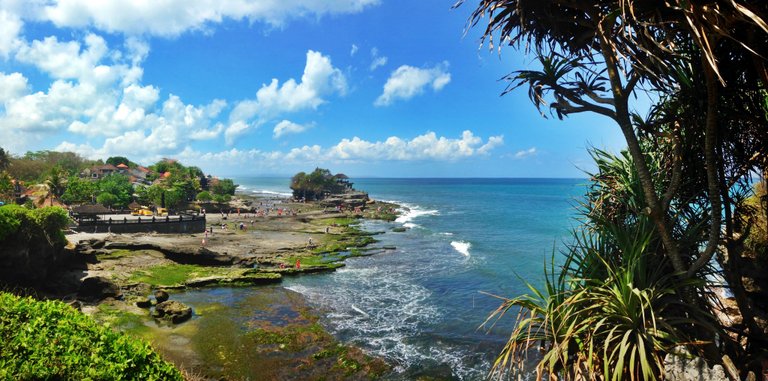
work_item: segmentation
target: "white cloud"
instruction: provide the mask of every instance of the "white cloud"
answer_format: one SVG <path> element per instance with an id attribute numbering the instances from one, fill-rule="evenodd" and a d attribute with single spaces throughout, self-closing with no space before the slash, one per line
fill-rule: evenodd
<path id="1" fill-rule="evenodd" d="M 273 137 L 277 139 L 285 135 L 290 134 L 297 134 L 303 132 L 312 127 L 312 125 L 302 125 L 292 122 L 288 120 L 283 120 L 274 126 L 273 133 Z"/>
<path id="2" fill-rule="evenodd" d="M 354 137 L 350 139 L 343 139 L 336 145 L 326 148 L 317 145 L 297 147 L 286 151 L 239 150 L 234 148 L 226 151 L 206 153 L 187 151 L 188 160 L 211 164 L 213 162 L 229 166 L 246 166 L 256 163 L 266 168 L 279 168 L 286 164 L 301 164 L 312 163 L 317 165 L 343 161 L 347 162 L 370 161 L 455 161 L 473 157 L 488 155 L 493 148 L 503 144 L 503 136 L 493 136 L 484 141 L 469 131 L 464 131 L 460 138 L 449 138 L 437 135 L 432 131 L 408 140 L 394 136 L 390 137 L 383 141 L 369 141 Z"/>
<path id="3" fill-rule="evenodd" d="M 371 49 L 371 51 L 372 61 L 369 68 L 370 71 L 374 71 L 377 68 L 383 66 L 388 62 L 388 58 L 385 56 L 379 56 L 378 51 L 379 50 L 375 47 Z"/>
<path id="4" fill-rule="evenodd" d="M 4 73 L 0 72 L 0 103 L 4 104 L 21 96 L 27 92 L 27 79 L 21 73 L 15 72 L 7 75 Z"/>
<path id="5" fill-rule="evenodd" d="M 237 0 L 228 1 L 212 0 L 175 0 L 153 1 L 106 0 L 102 1 L 84 0 L 59 0 L 52 2 L 45 2 L 43 7 L 38 6 L 38 17 L 49 20 L 59 27 L 86 28 L 95 28 L 105 31 L 139 35 L 175 36 L 190 30 L 203 30 L 226 19 L 264 22 L 274 27 L 281 27 L 287 20 L 305 17 L 318 17 L 329 14 L 355 13 L 378 4 L 381 0 L 265 0 L 259 1 Z"/>
<path id="6" fill-rule="evenodd" d="M 23 23 L 19 16 L 7 10 L 0 10 L 0 56 L 7 58 L 12 51 L 17 48 L 20 43 L 18 36 L 23 26 Z"/>
<path id="7" fill-rule="evenodd" d="M 246 132 L 251 126 L 247 123 L 243 121 L 237 121 L 232 123 L 226 128 L 225 133 L 225 141 L 227 145 L 232 145 L 237 137 L 242 134 Z"/>
<path id="8" fill-rule="evenodd" d="M 351 139 L 344 139 L 335 146 L 329 149 L 329 155 L 335 159 L 348 160 L 359 160 L 364 159 L 379 160 L 456 160 L 468 157 L 487 154 L 491 149 L 503 142 L 503 137 L 499 136 L 489 138 L 488 142 L 483 144 L 482 139 L 475 136 L 471 131 L 465 130 L 460 139 L 454 139 L 443 137 L 439 137 L 432 131 L 409 140 L 404 140 L 398 137 L 390 137 L 384 141 L 371 142 L 355 137 Z"/>
<path id="9" fill-rule="evenodd" d="M 386 64 L 389 58 L 385 57 L 377 57 L 372 60 L 369 70 L 370 69 L 372 71 L 381 66 L 387 65 Z"/>
<path id="10" fill-rule="evenodd" d="M 20 47 L 15 58 L 21 62 L 32 64 L 55 79 L 76 79 L 82 82 L 89 82 L 99 85 L 108 85 L 118 78 L 120 72 L 128 68 L 121 65 L 113 67 L 105 65 L 101 63 L 107 56 L 109 52 L 105 40 L 101 37 L 93 34 L 89 34 L 84 38 L 85 46 L 76 41 L 61 42 L 54 36 L 47 37 L 42 40 L 36 40 L 29 44 L 25 44 Z"/>
<path id="11" fill-rule="evenodd" d="M 537 151 L 536 147 L 531 147 L 531 148 L 524 150 L 519 151 L 514 154 L 514 158 L 517 159 L 522 159 L 530 157 L 537 155 L 538 151 Z"/>
<path id="12" fill-rule="evenodd" d="M 270 119 L 289 113 L 307 110 L 314 110 L 326 102 L 325 97 L 335 94 L 344 95 L 347 90 L 347 81 L 341 70 L 333 66 L 330 58 L 310 49 L 306 55 L 306 64 L 300 83 L 291 78 L 280 85 L 278 79 L 272 79 L 269 85 L 264 84 L 256 93 L 256 98 L 238 102 L 230 114 L 230 124 L 225 133 L 230 144 L 236 136 L 245 133 L 256 118 L 255 124 L 259 125 Z"/>
<path id="13" fill-rule="evenodd" d="M 359 49 L 357 45 L 356 44 L 352 44 L 350 52 L 350 56 L 354 56 Z"/>
<path id="14" fill-rule="evenodd" d="M 406 65 L 401 66 L 392 73 L 384 86 L 383 92 L 373 104 L 377 106 L 388 106 L 398 99 L 407 100 L 415 96 L 423 93 L 425 88 L 429 86 L 436 92 L 439 91 L 449 83 L 451 79 L 451 74 L 447 71 L 448 65 L 447 61 L 432 68 L 418 68 Z"/>

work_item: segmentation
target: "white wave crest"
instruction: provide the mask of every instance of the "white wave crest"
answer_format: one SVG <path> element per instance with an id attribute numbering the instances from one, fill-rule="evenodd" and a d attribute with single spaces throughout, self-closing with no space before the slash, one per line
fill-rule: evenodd
<path id="1" fill-rule="evenodd" d="M 268 190 L 252 190 L 251 193 L 259 195 L 263 195 L 276 196 L 283 197 L 287 198 L 292 197 L 292 193 L 288 192 L 283 192 Z"/>
<path id="2" fill-rule="evenodd" d="M 426 210 L 414 205 L 402 204 L 405 208 L 403 214 L 398 217 L 395 222 L 403 224 L 408 223 L 419 217 L 423 216 L 434 215 L 439 215 L 439 210 Z"/>
<path id="3" fill-rule="evenodd" d="M 451 246 L 458 252 L 467 257 L 471 256 L 470 255 L 469 249 L 471 248 L 471 243 L 463 241 L 451 241 Z"/>

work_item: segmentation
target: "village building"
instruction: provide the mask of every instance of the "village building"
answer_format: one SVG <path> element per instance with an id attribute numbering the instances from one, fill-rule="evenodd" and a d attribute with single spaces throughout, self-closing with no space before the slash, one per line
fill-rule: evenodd
<path id="1" fill-rule="evenodd" d="M 109 164 L 99 165 L 86 169 L 81 172 L 81 177 L 86 178 L 93 180 L 98 180 L 115 173 L 121 173 L 119 168 L 113 165 Z"/>

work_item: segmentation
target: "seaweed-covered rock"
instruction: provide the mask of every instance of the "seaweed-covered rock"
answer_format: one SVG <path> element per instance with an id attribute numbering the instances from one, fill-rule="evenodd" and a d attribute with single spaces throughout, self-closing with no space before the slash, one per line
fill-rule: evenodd
<path id="1" fill-rule="evenodd" d="M 151 300 L 147 297 L 139 297 L 135 302 L 135 306 L 142 308 L 150 308 L 152 304 Z"/>
<path id="2" fill-rule="evenodd" d="M 169 295 L 166 291 L 162 290 L 157 290 L 154 292 L 154 296 L 158 304 L 166 301 L 169 299 Z"/>
<path id="3" fill-rule="evenodd" d="M 192 315 L 192 308 L 178 301 L 165 301 L 156 305 L 153 315 L 153 317 L 169 321 L 175 324 L 181 323 L 189 319 Z"/>

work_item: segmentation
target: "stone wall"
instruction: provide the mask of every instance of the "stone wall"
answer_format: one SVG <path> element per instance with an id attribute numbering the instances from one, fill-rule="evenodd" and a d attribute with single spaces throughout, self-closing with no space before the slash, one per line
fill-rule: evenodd
<path id="1" fill-rule="evenodd" d="M 198 233 L 204 232 L 206 225 L 206 220 L 204 216 L 169 216 L 168 218 L 164 217 L 156 217 L 153 221 L 152 217 L 147 217 L 140 220 L 110 220 L 110 219 L 94 222 L 82 222 L 74 229 L 82 232 L 97 233 L 103 233 L 107 232 L 116 233 L 128 233 L 155 232 L 165 234 Z"/>

